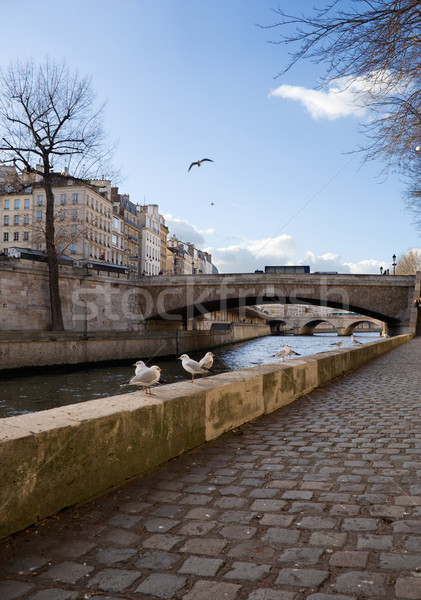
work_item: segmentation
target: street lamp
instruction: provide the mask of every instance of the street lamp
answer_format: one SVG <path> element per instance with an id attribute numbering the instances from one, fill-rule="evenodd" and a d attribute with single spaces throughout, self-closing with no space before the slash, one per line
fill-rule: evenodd
<path id="1" fill-rule="evenodd" d="M 380 266 L 380 275 L 384 274 L 383 273 L 383 268 L 384 267 Z"/>
<path id="2" fill-rule="evenodd" d="M 394 253 L 392 257 L 393 263 L 392 261 L 393 271 L 393 275 L 395 275 L 396 261 L 396 256 Z"/>

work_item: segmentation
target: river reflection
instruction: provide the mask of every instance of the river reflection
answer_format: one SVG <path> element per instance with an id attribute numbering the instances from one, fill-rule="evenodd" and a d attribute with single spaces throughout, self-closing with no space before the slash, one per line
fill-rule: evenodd
<path id="1" fill-rule="evenodd" d="M 138 391 L 135 387 L 119 387 L 135 375 L 131 360 L 126 360 L 112 365 L 84 368 L 57 368 L 52 371 L 31 374 L 26 377 L 17 377 L 1 378 L 0 393 L 0 418 L 38 411 L 99 398 Z M 242 343 L 224 346 L 212 350 L 215 356 L 212 372 L 219 373 L 280 361 L 272 356 L 286 343 L 303 356 L 335 349 L 332 343 L 343 339 L 343 347 L 352 345 L 352 339 L 347 337 L 338 338 L 336 334 L 318 334 L 313 336 L 269 336 Z M 162 368 L 161 382 L 165 384 L 190 379 L 190 375 L 183 370 L 181 363 L 176 357 L 166 358 L 154 358 L 148 361 L 148 357 L 135 357 L 144 360 L 148 365 L 157 364 Z M 380 339 L 378 333 L 358 333 L 355 337 L 363 343 Z M 204 355 L 205 351 L 188 353 L 190 357 L 198 360 Z"/>

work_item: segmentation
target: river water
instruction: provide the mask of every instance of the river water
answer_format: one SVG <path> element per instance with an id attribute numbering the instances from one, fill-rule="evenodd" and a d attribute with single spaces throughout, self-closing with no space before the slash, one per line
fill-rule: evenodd
<path id="1" fill-rule="evenodd" d="M 4 378 L 0 374 L 0 418 L 38 411 L 104 397 L 139 391 L 137 387 L 120 387 L 134 375 L 133 361 L 119 361 L 115 364 L 97 367 L 88 367 L 56 368 L 52 371 L 42 371 L 38 374 L 32 372 L 26 377 L 21 376 Z M 303 356 L 336 349 L 332 344 L 342 339 L 344 347 L 354 345 L 350 337 L 339 337 L 335 334 L 317 334 L 312 336 L 268 336 L 245 342 L 220 347 L 212 350 L 215 355 L 213 373 L 220 373 L 278 361 L 282 359 L 272 357 L 284 344 L 289 344 L 291 348 Z M 191 375 L 184 371 L 180 361 L 173 357 L 163 359 L 158 357 L 151 359 L 139 356 L 135 360 L 142 359 L 150 366 L 157 363 L 163 370 L 160 383 L 170 383 L 191 379 Z M 354 337 L 363 343 L 380 339 L 378 333 L 359 333 Z M 198 353 L 193 352 L 188 355 L 197 361 L 204 355 L 205 351 Z"/>

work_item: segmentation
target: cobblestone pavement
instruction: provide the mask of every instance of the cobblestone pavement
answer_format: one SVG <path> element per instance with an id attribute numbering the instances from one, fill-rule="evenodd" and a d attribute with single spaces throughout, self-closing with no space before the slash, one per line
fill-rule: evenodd
<path id="1" fill-rule="evenodd" d="M 353 373 L 275 412 L 167 463 L 154 472 L 81 507 L 70 508 L 0 544 L 0 600 L 152 599 L 215 600 L 382 600 L 421 599 L 421 368 L 421 339 L 417 338 Z"/>

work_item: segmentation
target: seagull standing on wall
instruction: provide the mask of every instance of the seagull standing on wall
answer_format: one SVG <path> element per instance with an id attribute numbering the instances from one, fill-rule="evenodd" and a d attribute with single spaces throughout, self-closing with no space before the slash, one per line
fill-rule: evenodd
<path id="1" fill-rule="evenodd" d="M 331 345 L 337 346 L 338 348 L 342 346 L 343 344 L 343 340 L 340 340 L 340 341 L 332 343 Z"/>
<path id="2" fill-rule="evenodd" d="M 120 387 L 126 386 L 137 385 L 141 387 L 142 391 L 149 395 L 153 395 L 150 390 L 151 386 L 159 381 L 162 369 L 158 366 L 154 365 L 155 366 L 149 367 L 141 368 L 140 373 L 135 375 L 128 383 L 124 384 Z"/>
<path id="3" fill-rule="evenodd" d="M 192 374 L 192 382 L 194 382 L 194 378 L 195 374 L 206 374 L 210 371 L 207 368 L 203 367 L 196 361 L 190 358 L 187 354 L 183 354 L 182 356 L 177 359 L 182 360 L 182 366 L 187 372 Z"/>
<path id="4" fill-rule="evenodd" d="M 188 170 L 189 172 L 192 167 L 192 166 L 197 165 L 199 168 L 201 165 L 201 163 L 206 161 L 213 162 L 213 160 L 206 158 L 204 158 L 195 162 L 192 162 Z"/>
<path id="5" fill-rule="evenodd" d="M 213 364 L 214 358 L 214 354 L 211 352 L 207 352 L 203 358 L 199 361 L 199 366 L 206 369 L 210 370 Z M 207 377 L 207 371 L 204 376 Z"/>

